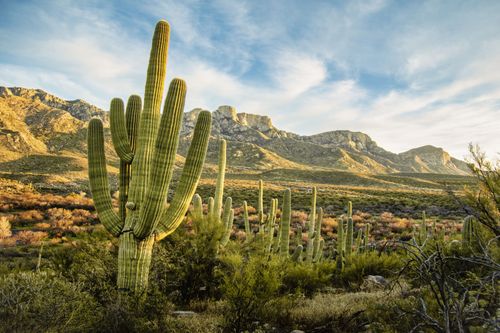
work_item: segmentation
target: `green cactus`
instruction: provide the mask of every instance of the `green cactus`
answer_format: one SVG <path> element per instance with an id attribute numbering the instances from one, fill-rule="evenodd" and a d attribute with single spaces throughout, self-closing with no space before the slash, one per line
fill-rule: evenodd
<path id="1" fill-rule="evenodd" d="M 276 218 L 277 204 L 277 200 L 275 199 L 271 199 L 271 203 L 269 213 L 268 211 L 267 219 L 268 219 L 266 228 L 267 238 L 266 244 L 267 252 L 271 253 L 270 252 L 272 251 L 274 238 L 275 226 Z M 277 236 L 276 239 L 276 244 L 273 245 L 276 247 L 278 243 L 279 245 L 279 240 Z"/>
<path id="2" fill-rule="evenodd" d="M 195 194 L 193 198 L 193 208 L 191 212 L 192 220 L 195 221 L 202 221 L 203 219 L 203 205 L 201 196 L 200 196 L 197 194 Z"/>
<path id="3" fill-rule="evenodd" d="M 344 266 L 345 256 L 345 240 L 344 225 L 343 218 L 340 218 L 338 223 L 337 230 L 337 255 L 336 257 L 337 267 L 339 270 L 343 270 Z"/>
<path id="4" fill-rule="evenodd" d="M 291 215 L 291 191 L 289 188 L 284 191 L 282 211 L 281 215 L 280 242 L 280 246 L 279 250 L 282 257 L 288 257 L 289 253 L 289 241 L 290 237 L 289 235 L 290 231 Z"/>
<path id="5" fill-rule="evenodd" d="M 259 233 L 263 233 L 264 229 L 264 215 L 263 196 L 263 189 L 264 185 L 263 184 L 263 180 L 259 180 L 258 187 L 258 213 L 259 229 Z"/>
<path id="6" fill-rule="evenodd" d="M 214 199 L 213 197 L 209 197 L 208 203 L 207 206 L 207 216 L 213 216 L 214 208 Z"/>
<path id="7" fill-rule="evenodd" d="M 469 245 L 474 241 L 474 236 L 476 235 L 476 231 L 477 227 L 475 225 L 475 218 L 472 216 L 467 216 L 464 220 L 462 228 L 462 240 L 464 244 L 468 246 Z"/>
<path id="8" fill-rule="evenodd" d="M 250 226 L 248 210 L 247 202 L 245 201 L 244 200 L 243 204 L 244 222 L 246 238 L 246 242 L 250 241 L 253 237 L 253 234 Z"/>
<path id="9" fill-rule="evenodd" d="M 302 261 L 303 245 L 298 245 L 295 249 L 291 257 L 292 261 L 296 262 L 300 262 Z"/>
<path id="10" fill-rule="evenodd" d="M 324 241 L 322 238 L 319 242 L 318 248 L 316 253 L 315 254 L 313 262 L 316 263 L 320 262 L 323 256 Z"/>
<path id="11" fill-rule="evenodd" d="M 224 228 L 224 233 L 220 242 L 220 243 L 223 247 L 226 246 L 229 241 L 232 231 L 233 224 L 234 220 L 234 209 L 232 209 L 232 198 L 228 197 L 225 202 L 223 212 L 223 216 L 222 221 Z"/>
<path id="12" fill-rule="evenodd" d="M 220 139 L 219 144 L 218 174 L 217 176 L 215 192 L 214 203 L 214 207 L 212 213 L 209 217 L 209 220 L 213 222 L 219 222 L 221 218 L 223 201 L 224 187 L 225 176 L 226 166 L 226 142 L 224 139 Z"/>
<path id="13" fill-rule="evenodd" d="M 182 223 L 199 180 L 205 158 L 211 125 L 211 114 L 207 112 L 200 112 L 194 132 L 193 140 L 187 156 L 185 165 L 173 198 L 168 207 L 165 206 L 169 184 L 172 176 L 184 106 L 186 87 L 184 81 L 177 79 L 172 80 L 160 120 L 160 111 L 164 86 L 169 35 L 169 24 L 165 21 L 160 21 L 156 26 L 153 38 L 145 90 L 144 107 L 140 115 L 140 99 L 133 95 L 129 100 L 125 116 L 122 100 L 114 99 L 111 103 L 111 130 L 113 143 L 120 160 L 120 199 L 118 215 L 113 208 L 109 188 L 104 149 L 104 137 L 102 121 L 94 118 L 89 122 L 88 135 L 88 156 L 90 185 L 94 201 L 100 220 L 109 232 L 119 238 L 118 271 L 117 286 L 122 289 L 141 292 L 147 287 L 148 277 L 154 243 L 171 234 Z"/>
<path id="14" fill-rule="evenodd" d="M 315 228 L 316 216 L 316 201 L 317 191 L 316 187 L 313 187 L 312 191 L 311 204 L 311 208 L 309 217 L 308 222 L 308 240 L 306 250 L 306 262 L 311 263 L 313 259 L 314 247 Z"/>
<path id="15" fill-rule="evenodd" d="M 355 243 L 356 254 L 357 252 L 358 254 L 361 252 L 362 242 L 363 233 L 362 229 L 358 229 L 357 235 Z"/>
<path id="16" fill-rule="evenodd" d="M 428 235 L 427 227 L 426 214 L 424 210 L 422 213 L 422 217 L 418 234 L 418 238 L 416 243 L 420 246 L 423 246 L 426 242 Z"/>
<path id="17" fill-rule="evenodd" d="M 353 238 L 354 232 L 354 228 L 352 216 L 352 202 L 350 201 L 348 202 L 347 215 L 347 230 L 345 244 L 345 252 L 346 256 L 350 256 L 352 252 Z"/>
<path id="18" fill-rule="evenodd" d="M 315 233 L 314 242 L 313 246 L 314 246 L 313 256 L 315 259 L 317 255 L 320 250 L 320 244 L 322 240 L 321 237 L 321 229 L 323 218 L 323 209 L 320 207 L 318 210 L 317 221 L 315 225 Z"/>
<path id="19" fill-rule="evenodd" d="M 368 251 L 370 243 L 369 244 L 370 236 L 370 232 L 371 226 L 370 224 L 366 224 L 365 229 L 365 234 L 363 240 L 363 251 Z"/>

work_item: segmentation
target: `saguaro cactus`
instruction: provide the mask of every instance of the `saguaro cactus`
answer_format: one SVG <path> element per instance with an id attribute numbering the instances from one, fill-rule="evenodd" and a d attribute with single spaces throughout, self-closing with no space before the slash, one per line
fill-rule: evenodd
<path id="1" fill-rule="evenodd" d="M 264 214 L 263 195 L 263 189 L 264 185 L 263 184 L 263 180 L 259 180 L 258 189 L 258 211 L 259 229 L 259 233 L 262 233 L 264 230 Z"/>
<path id="2" fill-rule="evenodd" d="M 92 119 L 89 124 L 88 133 L 88 156 L 90 185 L 94 201 L 100 220 L 109 232 L 119 238 L 118 271 L 118 288 L 140 292 L 147 287 L 148 277 L 154 243 L 171 234 L 182 222 L 199 180 L 206 154 L 211 124 L 211 114 L 203 111 L 199 114 L 192 141 L 176 191 L 168 207 L 165 205 L 175 159 L 178 144 L 186 91 L 186 84 L 181 79 L 173 79 L 170 85 L 160 120 L 160 110 L 164 86 L 169 38 L 169 24 L 165 21 L 160 21 L 156 26 L 153 38 L 145 88 L 144 107 L 140 114 L 140 98 L 134 96 L 129 99 L 126 116 L 121 99 L 114 99 L 111 103 L 111 133 L 116 152 L 120 158 L 120 201 L 118 214 L 113 210 L 108 181 L 104 148 L 103 123 L 98 119 Z"/>
<path id="3" fill-rule="evenodd" d="M 347 211 L 347 229 L 345 247 L 346 256 L 350 256 L 352 252 L 353 239 L 354 235 L 354 228 L 352 216 L 352 202 L 350 201 L 348 202 Z"/>
<path id="4" fill-rule="evenodd" d="M 323 209 L 320 207 L 318 211 L 317 221 L 315 226 L 314 247 L 314 251 L 313 256 L 315 259 L 318 255 L 318 253 L 322 251 L 322 248 L 320 244 L 322 240 L 321 237 L 321 227 L 323 219 Z"/>
<path id="5" fill-rule="evenodd" d="M 214 203 L 214 208 L 211 215 L 209 215 L 209 220 L 213 222 L 217 222 L 220 220 L 222 211 L 224 188 L 225 175 L 226 165 L 226 142 L 224 139 L 220 139 L 219 144 L 218 174 L 217 176 L 215 192 Z"/>
<path id="6" fill-rule="evenodd" d="M 289 253 L 289 237 L 291 218 L 291 189 L 286 189 L 284 193 L 282 210 L 281 217 L 281 226 L 280 230 L 281 234 L 280 247 L 280 255 L 284 257 L 288 257 Z"/>
<path id="7" fill-rule="evenodd" d="M 312 191 L 311 204 L 311 209 L 308 221 L 308 240 L 306 250 L 306 262 L 312 262 L 313 258 L 314 248 L 315 226 L 316 218 L 316 203 L 317 191 L 316 187 L 313 187 Z"/>

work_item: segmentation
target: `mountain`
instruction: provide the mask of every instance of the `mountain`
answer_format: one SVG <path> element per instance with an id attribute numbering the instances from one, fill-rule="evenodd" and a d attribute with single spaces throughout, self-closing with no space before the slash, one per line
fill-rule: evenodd
<path id="1" fill-rule="evenodd" d="M 442 149 L 431 146 L 419 147 L 400 154 L 394 154 L 380 147 L 365 133 L 340 130 L 305 136 L 281 130 L 275 127 L 269 117 L 246 113 L 237 113 L 234 107 L 222 106 L 213 112 L 213 125 L 207 158 L 209 163 L 216 163 L 218 155 L 217 138 L 222 137 L 228 141 L 228 163 L 230 167 L 238 168 L 267 170 L 280 168 L 309 170 L 307 169 L 338 170 L 376 174 L 406 172 L 453 174 L 463 175 L 468 173 L 467 164 L 452 157 Z M 41 168 L 70 171 L 76 174 L 86 171 L 86 127 L 88 120 L 95 116 L 102 118 L 108 127 L 108 113 L 82 100 L 67 101 L 38 89 L 0 87 L 0 171 L 13 172 L 17 170 L 36 171 Z M 180 156 L 185 156 L 192 134 L 197 116 L 203 109 L 195 109 L 184 114 L 179 151 Z M 117 159 L 112 147 L 109 135 L 107 135 L 106 148 L 108 161 L 116 168 Z"/>

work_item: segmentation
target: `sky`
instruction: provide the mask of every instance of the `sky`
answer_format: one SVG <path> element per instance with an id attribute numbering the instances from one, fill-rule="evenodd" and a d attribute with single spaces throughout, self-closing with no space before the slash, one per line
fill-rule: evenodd
<path id="1" fill-rule="evenodd" d="M 396 153 L 427 144 L 441 147 L 457 158 L 466 158 L 468 142 L 478 143 L 491 157 L 498 157 L 500 144 L 500 1 L 460 1 L 360 0 L 346 1 L 296 0 L 218 0 L 88 1 L 84 0 L 22 1 L 0 0 L 0 85 L 39 88 L 65 99 L 83 99 L 106 110 L 112 97 L 126 98 L 132 94 L 143 95 L 148 58 L 154 26 L 159 19 L 166 19 L 171 27 L 167 80 L 177 77 L 185 79 L 188 87 L 186 111 L 198 107 L 214 111 L 219 105 L 233 105 L 238 111 L 270 116 L 276 127 L 304 135 L 343 129 L 365 132 L 383 148 Z"/>

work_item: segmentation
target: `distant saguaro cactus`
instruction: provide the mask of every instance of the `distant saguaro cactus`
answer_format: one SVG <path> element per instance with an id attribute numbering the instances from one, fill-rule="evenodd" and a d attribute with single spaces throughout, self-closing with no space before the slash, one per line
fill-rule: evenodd
<path id="1" fill-rule="evenodd" d="M 99 119 L 92 119 L 89 124 L 88 133 L 88 156 L 90 185 L 94 201 L 100 220 L 109 232 L 119 238 L 118 271 L 117 283 L 119 288 L 141 293 L 147 287 L 149 270 L 154 243 L 171 234 L 182 222 L 199 180 L 206 154 L 211 125 L 211 113 L 204 111 L 199 114 L 192 141 L 181 176 L 174 195 L 168 206 L 166 204 L 168 189 L 172 176 L 178 143 L 186 92 L 186 85 L 184 81 L 176 78 L 171 81 L 161 117 L 160 113 L 165 77 L 170 28 L 166 21 L 160 21 L 156 26 L 153 38 L 145 88 L 144 105 L 142 112 L 140 98 L 133 95 L 129 100 L 125 114 L 123 102 L 116 98 L 111 101 L 111 128 L 112 140 L 117 154 L 120 158 L 119 209 L 118 213 L 113 210 L 107 175 L 104 141 L 103 124 Z"/>

